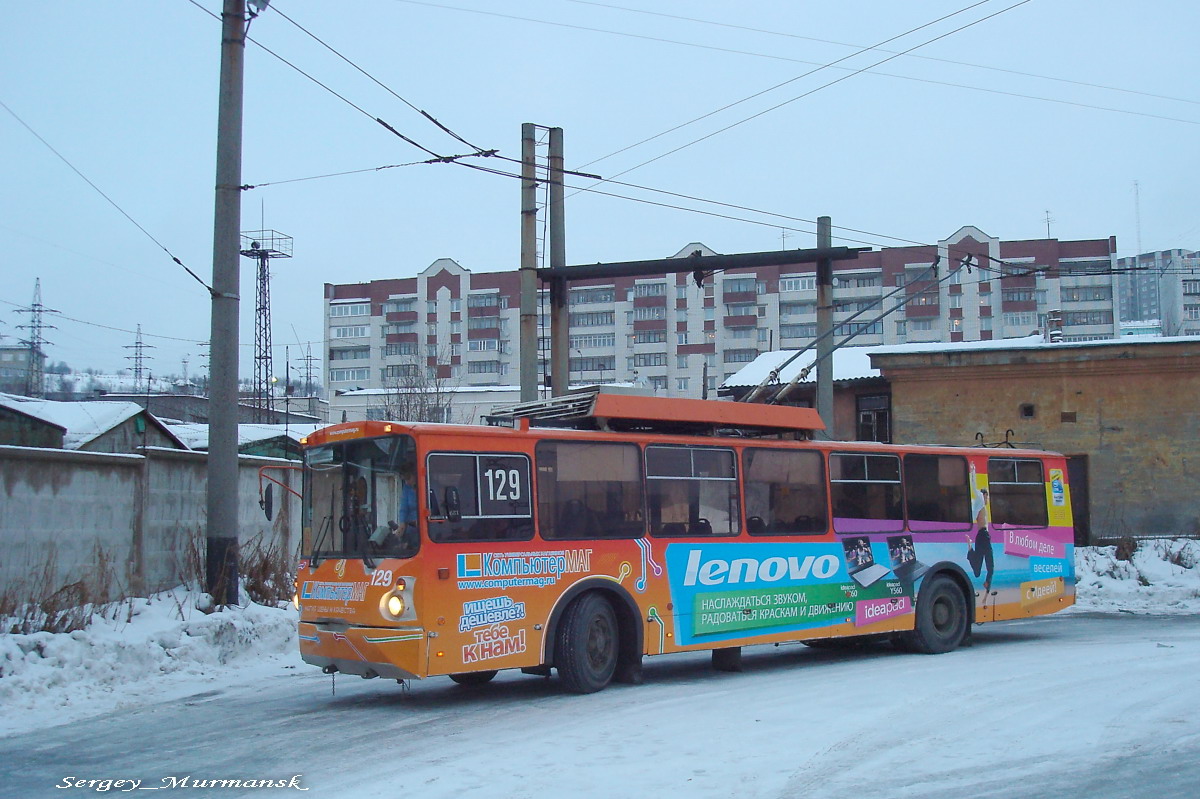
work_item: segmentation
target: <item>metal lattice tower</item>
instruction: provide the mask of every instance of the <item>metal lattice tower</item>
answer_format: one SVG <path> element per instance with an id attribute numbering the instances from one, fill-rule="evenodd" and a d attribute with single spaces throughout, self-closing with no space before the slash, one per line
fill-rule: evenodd
<path id="1" fill-rule="evenodd" d="M 17 328 L 30 331 L 28 339 L 21 339 L 20 343 L 28 347 L 29 351 L 26 375 L 26 395 L 32 397 L 44 397 L 44 384 L 45 362 L 44 345 L 49 343 L 42 337 L 42 331 L 48 329 L 56 329 L 56 327 L 45 323 L 42 317 L 43 313 L 59 313 L 54 309 L 45 308 L 41 301 L 40 278 L 35 279 L 35 289 L 32 305 L 27 308 L 18 308 L 16 312 L 29 314 L 29 324 L 16 326 Z"/>
<path id="2" fill-rule="evenodd" d="M 134 354 L 124 357 L 128 360 L 132 360 L 134 365 L 134 391 L 137 392 L 141 390 L 144 371 L 144 363 L 146 356 L 144 350 L 147 348 L 154 348 L 154 345 L 143 344 L 141 327 L 138 323 L 137 328 L 135 343 L 131 345 L 124 345 L 124 348 L 134 350 Z M 147 381 L 146 390 L 149 391 L 149 384 Z"/>
<path id="3" fill-rule="evenodd" d="M 303 368 L 305 377 L 304 396 L 309 397 L 313 396 L 314 388 L 314 376 L 316 369 L 315 363 L 321 359 L 312 355 L 311 349 L 311 345 L 307 345 L 306 350 L 306 355 L 298 360 L 303 361 L 305 365 Z"/>
<path id="4" fill-rule="evenodd" d="M 292 258 L 292 238 L 273 230 L 260 230 L 241 234 L 242 255 L 257 261 L 257 295 L 255 325 L 254 392 L 255 421 L 263 423 L 271 423 L 272 376 L 270 289 L 270 261 L 274 258 Z"/>

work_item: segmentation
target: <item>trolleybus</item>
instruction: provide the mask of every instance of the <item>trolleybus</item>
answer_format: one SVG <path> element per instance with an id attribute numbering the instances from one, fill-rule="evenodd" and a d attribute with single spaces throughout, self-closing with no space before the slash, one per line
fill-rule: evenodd
<path id="1" fill-rule="evenodd" d="M 401 680 L 445 676 L 464 684 L 488 682 L 501 668 L 559 677 L 567 691 L 599 691 L 612 681 L 639 682 L 644 656 L 711 649 L 716 668 L 737 669 L 742 646 L 792 641 L 827 646 L 885 637 L 906 650 L 942 654 L 965 643 L 974 624 L 1052 613 L 1074 602 L 1073 535 L 1066 465 L 1062 455 L 1025 449 L 962 448 L 811 440 L 822 421 L 812 409 L 592 392 L 517 406 L 496 425 L 464 425 L 366 421 L 333 425 L 305 438 L 303 549 L 296 582 L 302 660 L 325 671 Z"/>

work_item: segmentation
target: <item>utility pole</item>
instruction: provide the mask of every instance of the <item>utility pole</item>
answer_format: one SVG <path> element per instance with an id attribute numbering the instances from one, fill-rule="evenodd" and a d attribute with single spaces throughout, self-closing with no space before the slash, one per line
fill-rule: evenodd
<path id="1" fill-rule="evenodd" d="M 547 214 L 549 242 L 549 264 L 551 269 L 566 267 L 565 240 L 563 153 L 563 129 L 559 127 L 549 128 L 548 180 L 549 184 Z M 551 349 L 550 366 L 552 378 L 552 396 L 560 396 L 569 392 L 569 300 L 567 278 L 560 277 L 550 280 Z"/>
<path id="2" fill-rule="evenodd" d="M 832 258 L 820 258 L 816 265 L 817 313 L 817 379 L 816 410 L 827 427 L 822 431 L 815 431 L 819 438 L 831 439 L 834 419 L 833 408 L 833 303 Z M 831 217 L 821 215 L 817 220 L 817 250 L 832 248 Z"/>
<path id="3" fill-rule="evenodd" d="M 538 399 L 537 371 L 538 367 L 537 294 L 537 256 L 536 153 L 535 124 L 525 122 L 522 126 L 522 166 L 520 262 L 519 276 L 520 302 L 520 329 L 519 352 L 520 378 L 520 398 L 523 403 Z"/>
<path id="4" fill-rule="evenodd" d="M 144 362 L 147 357 L 143 351 L 147 348 L 153 348 L 153 345 L 147 345 L 143 343 L 140 322 L 137 326 L 135 343 L 132 345 L 124 345 L 124 348 L 134 350 L 134 354 L 129 356 L 124 356 L 128 360 L 132 360 L 134 364 L 134 393 L 142 388 L 142 379 L 145 372 Z M 147 395 L 150 391 L 150 381 L 147 379 L 146 388 Z"/>
<path id="5" fill-rule="evenodd" d="M 238 389 L 239 269 L 243 88 L 245 37 L 245 0 L 223 0 L 216 174 L 212 287 L 209 440 L 207 463 L 207 527 L 205 574 L 206 588 L 218 606 L 238 603 L 238 464 L 237 439 Z"/>

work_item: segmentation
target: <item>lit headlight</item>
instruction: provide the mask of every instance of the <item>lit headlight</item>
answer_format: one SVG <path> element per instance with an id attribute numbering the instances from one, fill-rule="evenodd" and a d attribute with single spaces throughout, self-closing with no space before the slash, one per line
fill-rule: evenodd
<path id="1" fill-rule="evenodd" d="M 387 598 L 387 610 L 392 616 L 399 617 L 404 613 L 405 605 L 403 598 L 397 594 L 393 594 Z"/>
<path id="2" fill-rule="evenodd" d="M 296 610 L 300 610 L 299 596 L 298 592 L 294 592 L 292 599 L 292 602 Z"/>

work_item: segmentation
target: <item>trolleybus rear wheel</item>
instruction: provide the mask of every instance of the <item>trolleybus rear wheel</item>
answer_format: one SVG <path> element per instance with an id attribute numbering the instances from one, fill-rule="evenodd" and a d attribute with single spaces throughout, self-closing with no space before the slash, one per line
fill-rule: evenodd
<path id="1" fill-rule="evenodd" d="M 919 594 L 916 610 L 916 629 L 903 634 L 903 642 L 908 650 L 929 654 L 938 654 L 952 651 L 964 641 L 969 631 L 969 619 L 966 597 L 957 583 L 951 577 L 941 573 L 926 582 Z"/>
<path id="2" fill-rule="evenodd" d="M 612 680 L 617 664 L 619 631 L 615 612 L 609 602 L 600 593 L 590 592 L 580 597 L 571 605 L 558 629 L 555 664 L 566 688 L 573 693 L 591 693 L 601 690 Z"/>

